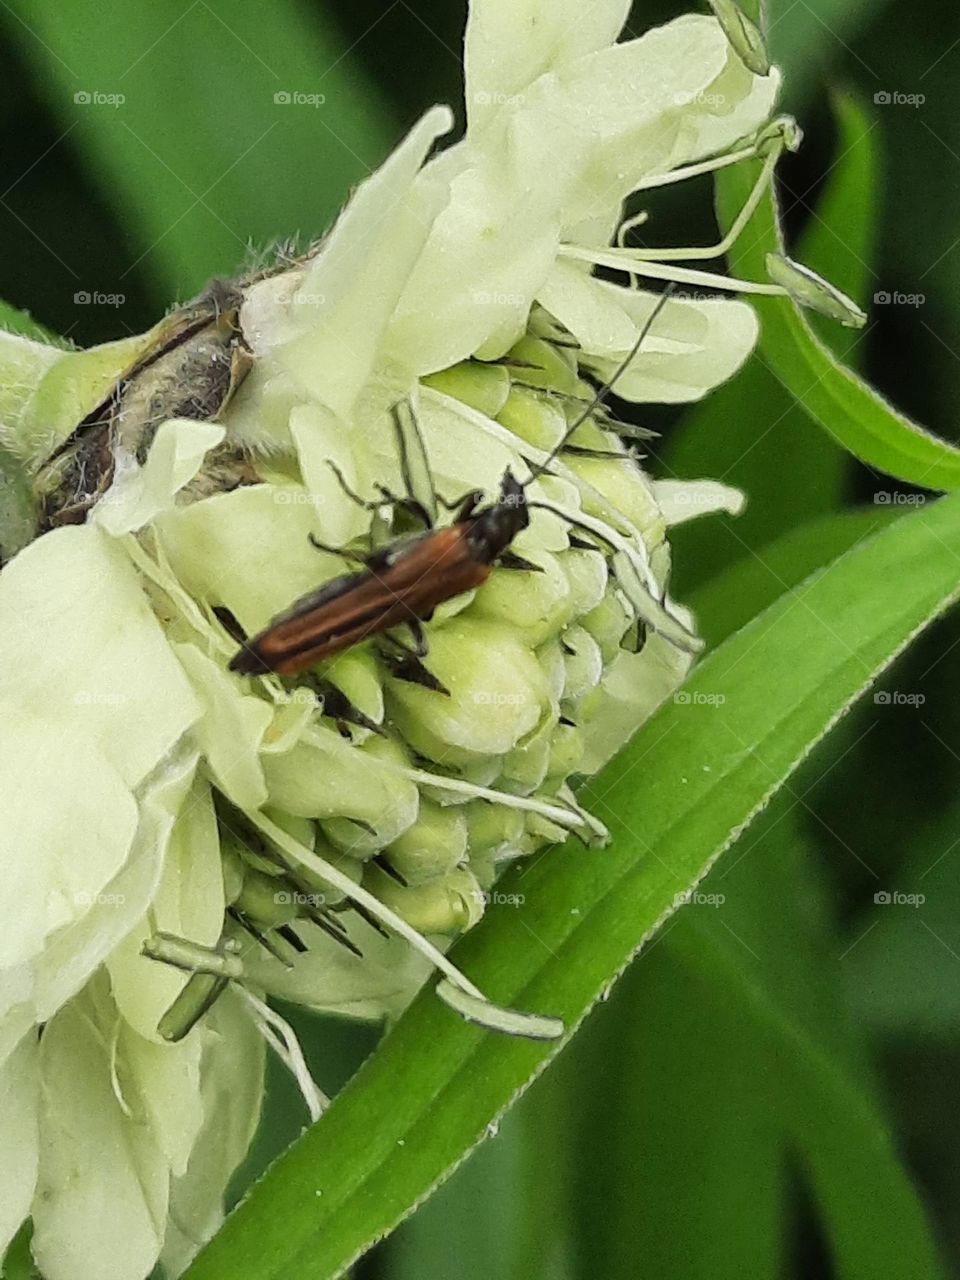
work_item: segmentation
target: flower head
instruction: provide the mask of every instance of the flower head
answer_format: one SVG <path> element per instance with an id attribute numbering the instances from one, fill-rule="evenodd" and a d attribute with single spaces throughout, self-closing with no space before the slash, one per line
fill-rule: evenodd
<path id="1" fill-rule="evenodd" d="M 161 1252 L 174 1274 L 218 1225 L 224 1188 L 257 1122 L 264 1040 L 298 1077 L 312 1115 L 323 1105 L 289 1030 L 263 999 L 272 994 L 353 1017 L 396 1016 L 434 967 L 443 997 L 465 1016 L 517 1034 L 557 1035 L 553 1019 L 494 1008 L 444 954 L 451 939 L 481 919 L 500 868 L 569 834 L 602 845 L 603 825 L 578 805 L 571 783 L 605 763 L 681 681 L 698 646 L 691 617 L 669 599 L 669 524 L 740 502 L 720 484 L 651 481 L 633 448 L 645 432 L 615 423 L 594 390 L 617 372 L 616 393 L 634 401 L 694 401 L 738 369 L 757 339 L 754 313 L 743 301 L 659 296 L 636 287 L 641 277 L 736 290 L 744 283 L 674 264 L 724 251 L 630 249 L 622 202 L 634 193 L 756 156 L 772 162 L 794 134 L 783 120 L 768 126 L 779 81 L 748 49 L 749 69 L 715 18 L 691 16 L 616 43 L 630 5 L 602 0 L 584 13 L 567 0 L 474 0 L 466 37 L 467 131 L 462 141 L 432 157 L 453 116 L 434 107 L 353 197 L 327 239 L 303 256 L 213 291 L 142 337 L 84 354 L 8 342 L 4 443 L 27 461 L 43 531 L 0 574 L 0 678 L 5 927 L 0 942 L 0 1062 L 10 1106 L 0 1238 L 32 1214 L 36 1256 L 47 1277 L 146 1275 Z M 302 598 L 351 572 L 387 572 L 424 515 L 462 535 L 468 492 L 482 511 L 505 502 L 507 474 L 530 511 L 471 590 L 438 588 L 423 640 L 386 626 L 292 678 L 230 670 L 237 647 Z M 356 586 L 341 582 L 319 599 L 342 601 Z M 596 265 L 628 278 L 624 285 L 596 276 Z"/>

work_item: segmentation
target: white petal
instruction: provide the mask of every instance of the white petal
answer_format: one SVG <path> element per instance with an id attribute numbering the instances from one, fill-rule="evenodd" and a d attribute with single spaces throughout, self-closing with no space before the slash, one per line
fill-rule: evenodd
<path id="1" fill-rule="evenodd" d="M 756 76 L 747 69 L 733 50 L 728 47 L 726 65 L 717 78 L 685 106 L 681 125 L 669 159 L 669 167 L 678 167 L 728 150 L 733 144 L 761 127 L 773 113 L 780 88 L 780 71 L 774 66 L 766 77 Z"/>
<path id="2" fill-rule="evenodd" d="M 541 75 L 585 54 L 614 43 L 630 12 L 631 0 L 593 0 L 585 6 L 577 0 L 472 0 L 466 33 L 464 54 L 468 121 L 472 131 L 481 129 L 494 114 Z"/>
<path id="3" fill-rule="evenodd" d="M 167 1164 L 148 1125 L 125 1114 L 114 1091 L 110 1050 L 115 1024 L 108 1012 L 102 982 L 94 993 L 90 989 L 66 1005 L 45 1028 L 40 1051 L 42 1102 L 40 1129 L 40 1174 L 34 1206 L 33 1254 L 46 1280 L 75 1280 L 82 1275 L 104 1280 L 141 1280 L 151 1272 L 159 1253 L 167 1210 L 169 1176 Z"/>
<path id="4" fill-rule="evenodd" d="M 626 743 L 663 702 L 675 691 L 692 664 L 692 657 L 658 635 L 650 635 L 640 653 L 620 652 L 609 667 L 599 688 L 584 700 L 581 724 L 584 730 L 585 753 L 578 768 L 591 776 L 606 764 Z M 673 607 L 672 612 L 686 616 L 679 610 Z"/>
<path id="5" fill-rule="evenodd" d="M 156 1039 L 158 1021 L 188 981 L 186 975 L 171 967 L 146 958 L 141 953 L 142 942 L 155 931 L 165 931 L 207 946 L 217 942 L 223 925 L 224 899 L 219 837 L 208 783 L 197 777 L 173 821 L 166 822 L 163 841 L 167 846 L 162 873 L 151 900 L 149 921 L 140 913 L 139 922 L 107 959 L 114 997 L 124 1018 L 145 1039 Z"/>
<path id="6" fill-rule="evenodd" d="M 197 475 L 207 452 L 223 440 L 226 429 L 213 423 L 182 419 L 172 419 L 162 424 L 158 430 L 142 468 L 131 459 L 121 467 L 107 492 L 94 508 L 93 519 L 112 536 L 119 536 L 140 529 L 160 513 L 173 507 L 176 494 Z"/>
<path id="7" fill-rule="evenodd" d="M 139 820 L 126 863 L 98 896 L 96 902 L 80 919 L 51 936 L 35 965 L 35 1020 L 47 1021 L 67 999 L 76 994 L 94 971 L 144 915 L 156 891 L 175 818 L 188 791 L 198 756 L 186 752 L 160 768 L 144 787 L 140 802 Z"/>
<path id="8" fill-rule="evenodd" d="M 364 953 L 362 961 L 310 923 L 300 923 L 296 930 L 309 945 L 306 952 L 293 958 L 289 969 L 259 947 L 253 947 L 244 957 L 244 965 L 252 980 L 270 993 L 309 1007 L 363 1020 L 379 1020 L 386 1013 L 396 1016 L 405 1007 L 430 971 L 429 963 L 404 941 L 396 937 L 385 939 L 360 922 L 350 927 L 351 936 Z"/>
<path id="9" fill-rule="evenodd" d="M 223 1199 L 231 1177 L 248 1150 L 257 1127 L 263 1093 L 265 1043 L 232 990 L 226 992 L 206 1017 L 200 1084 L 205 1121 L 184 1174 L 174 1180 L 171 1190 L 170 1215 L 161 1258 L 172 1280 L 182 1272 L 201 1246 L 213 1236 L 223 1220 Z"/>
<path id="10" fill-rule="evenodd" d="M 741 491 L 713 480 L 686 481 L 670 480 L 654 481 L 654 491 L 657 503 L 668 525 L 675 526 L 700 516 L 723 511 L 735 516 L 740 514 L 745 504 L 745 497 Z"/>
<path id="11" fill-rule="evenodd" d="M 453 126 L 450 109 L 437 107 L 427 113 L 377 172 L 359 187 L 316 259 L 310 265 L 290 306 L 290 316 L 299 334 L 279 352 L 284 365 L 312 395 L 347 422 L 377 360 L 382 336 L 410 273 L 421 252 L 435 218 L 449 197 L 446 184 L 427 178 L 414 181 L 434 141 Z"/>
<path id="12" fill-rule="evenodd" d="M 200 1063 L 202 1051 L 202 1036 L 189 1036 L 175 1045 L 146 1039 L 121 1022 L 117 1050 L 118 1079 L 126 1101 L 149 1126 L 171 1174 L 179 1175 L 184 1172 L 203 1123 L 204 1112 L 200 1089 Z"/>
<path id="13" fill-rule="evenodd" d="M 199 708 L 185 676 L 170 651 L 160 625 L 148 605 L 137 574 L 121 547 L 94 525 L 58 529 L 36 540 L 6 566 L 0 579 L 0 698 L 26 706 L 58 725 L 83 732 L 92 747 L 101 749 L 129 785 L 134 787 L 163 758 L 197 716 Z"/>
<path id="14" fill-rule="evenodd" d="M 38 954 L 50 932 L 84 916 L 128 856 L 137 822 L 137 807 L 128 788 L 106 757 L 83 735 L 6 704 L 2 710 L 3 732 L 0 742 L 0 810 L 4 815 L 0 834 L 0 918 L 5 923 L 0 934 L 0 968 L 18 965 Z"/>
<path id="15" fill-rule="evenodd" d="M 736 60 L 718 23 L 710 17 L 686 15 L 632 40 L 585 56 L 536 82 L 525 94 L 516 116 L 526 115 L 545 147 L 553 143 L 557 185 L 569 184 L 571 196 L 564 205 L 565 225 L 600 216 L 637 186 L 642 178 L 725 149 L 766 120 L 776 98 L 778 76 L 754 77 Z M 580 166 L 572 184 L 569 169 Z"/>
<path id="16" fill-rule="evenodd" d="M 270 705 L 258 697 L 245 694 L 236 680 L 193 644 L 175 644 L 173 649 L 189 676 L 204 707 L 203 713 L 193 728 L 192 734 L 221 790 L 238 806 L 245 809 L 258 809 L 266 802 L 267 790 L 258 754 L 263 737 L 272 720 L 273 713 Z"/>
<path id="17" fill-rule="evenodd" d="M 727 300 L 698 300 L 669 298 L 633 362 L 617 381 L 616 393 L 631 401 L 673 403 L 695 401 L 735 373 L 754 348 L 759 330 L 754 310 L 743 302 Z M 576 336 L 589 363 L 603 380 L 610 378 L 636 341 L 640 330 L 659 302 L 658 295 L 597 280 L 560 263 L 541 294 L 545 306 Z"/>
<path id="18" fill-rule="evenodd" d="M 549 137 L 530 133 L 526 120 L 511 115 L 486 147 L 463 153 L 468 162 L 452 180 L 450 202 L 435 220 L 428 241 L 404 291 L 385 344 L 385 352 L 398 363 L 422 375 L 445 368 L 477 352 L 489 358 L 504 353 L 523 332 L 530 305 L 555 256 L 559 242 L 565 175 L 553 162 Z"/>
<path id="19" fill-rule="evenodd" d="M 369 529 L 370 515 L 347 496 L 329 463 L 336 464 L 345 480 L 355 491 L 359 488 L 356 462 L 349 432 L 335 415 L 321 404 L 313 403 L 296 407 L 290 415 L 290 429 L 305 483 L 324 530 L 324 536 L 332 546 L 343 546 Z M 392 444 L 389 424 L 384 424 Z"/>
<path id="20" fill-rule="evenodd" d="M 36 1034 L 32 1030 L 0 1066 L 0 1186 L 0 1258 L 4 1254 L 13 1237 L 29 1213 L 37 1176 L 39 1139 L 38 1128 L 38 1042 Z"/>
<path id="21" fill-rule="evenodd" d="M 310 532 L 325 537 L 324 525 L 309 493 L 300 486 L 259 485 L 240 489 L 200 501 L 167 514 L 158 523 L 165 551 L 178 578 L 195 598 L 228 607 L 250 635 L 255 633 L 295 599 L 316 588 L 328 578 L 344 570 L 344 562 L 320 553 L 309 544 Z"/>

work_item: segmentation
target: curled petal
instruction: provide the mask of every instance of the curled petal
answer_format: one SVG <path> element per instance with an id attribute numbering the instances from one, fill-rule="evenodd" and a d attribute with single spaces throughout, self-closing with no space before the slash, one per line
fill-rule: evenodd
<path id="1" fill-rule="evenodd" d="M 632 0 L 595 0 L 585 7 L 577 0 L 489 0 L 471 4 L 465 39 L 466 104 L 470 130 L 480 130 L 502 107 L 511 105 L 534 80 L 585 54 L 614 43 L 630 12 Z"/>
<path id="2" fill-rule="evenodd" d="M 119 469 L 113 484 L 95 508 L 94 519 L 108 533 L 118 536 L 140 529 L 161 513 L 173 507 L 176 495 L 199 471 L 206 453 L 222 441 L 225 434 L 224 428 L 215 424 L 184 419 L 174 419 L 160 425 L 143 467 L 131 461 Z"/>
<path id="3" fill-rule="evenodd" d="M 739 301 L 680 299 L 668 300 L 637 356 L 617 382 L 617 394 L 631 401 L 673 403 L 697 400 L 735 373 L 754 348 L 758 334 L 758 323 L 753 309 Z M 592 278 L 566 264 L 559 264 L 543 293 L 544 306 L 576 336 L 588 361 L 603 380 L 611 376 L 630 349 L 657 304 L 659 296 L 642 290 L 632 290 Z"/>

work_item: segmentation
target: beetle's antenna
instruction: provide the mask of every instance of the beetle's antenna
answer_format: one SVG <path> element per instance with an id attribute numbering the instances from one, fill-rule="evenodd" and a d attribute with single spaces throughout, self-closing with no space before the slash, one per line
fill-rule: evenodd
<path id="1" fill-rule="evenodd" d="M 592 399 L 564 434 L 559 442 L 540 465 L 531 469 L 531 474 L 523 484 L 525 488 L 543 474 L 587 419 L 602 405 L 621 377 L 633 361 L 649 334 L 656 320 L 675 288 L 675 282 L 670 282 L 662 293 L 650 315 L 644 323 L 634 344 L 606 383 L 600 387 Z"/>

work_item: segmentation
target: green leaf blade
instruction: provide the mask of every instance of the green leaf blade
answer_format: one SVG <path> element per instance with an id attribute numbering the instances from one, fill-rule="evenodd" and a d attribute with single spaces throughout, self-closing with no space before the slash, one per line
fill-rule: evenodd
<path id="1" fill-rule="evenodd" d="M 928 489 L 950 491 L 960 486 L 960 449 L 932 434 L 900 412 L 836 357 L 815 332 L 805 315 L 787 299 L 757 298 L 754 302 L 761 320 L 760 352 L 770 368 L 810 416 L 837 441 L 867 465 L 896 478 Z M 731 269 L 739 277 L 766 280 L 766 254 L 784 251 L 774 196 L 769 193 L 762 201 L 743 235 L 730 252 Z M 732 167 L 717 176 L 718 212 L 721 224 L 728 227 L 746 199 L 760 171 L 754 163 Z"/>
<path id="2" fill-rule="evenodd" d="M 588 800 L 615 828 L 612 848 L 600 854 L 566 846 L 505 878 L 510 890 L 525 895 L 523 909 L 495 912 L 457 948 L 457 960 L 493 998 L 564 1018 L 569 1034 L 676 904 L 677 895 L 698 880 L 839 716 L 918 631 L 947 607 L 957 595 L 956 557 L 960 551 L 960 499 L 948 499 L 899 520 L 810 578 L 704 661 L 687 687 L 688 701 L 666 705 L 638 741 L 591 785 Z M 422 995 L 313 1130 L 278 1163 L 188 1273 L 197 1280 L 243 1273 L 250 1280 L 293 1274 L 319 1278 L 334 1277 L 391 1228 L 456 1167 L 556 1052 L 556 1048 L 498 1038 L 459 1023 L 427 992 Z"/>

